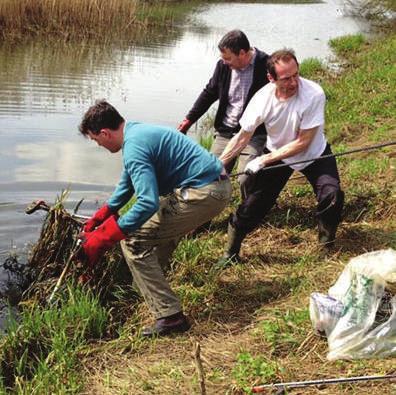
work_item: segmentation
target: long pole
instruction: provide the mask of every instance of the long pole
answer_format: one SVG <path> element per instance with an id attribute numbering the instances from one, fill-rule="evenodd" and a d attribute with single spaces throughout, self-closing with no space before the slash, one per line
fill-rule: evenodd
<path id="1" fill-rule="evenodd" d="M 359 152 L 363 152 L 377 149 L 389 146 L 396 145 L 396 141 L 392 141 L 390 142 L 377 144 L 372 146 L 364 147 L 338 153 L 332 154 L 328 154 L 318 157 L 310 159 L 302 160 L 286 164 L 287 163 L 283 163 L 276 165 L 263 167 L 260 171 L 268 171 L 274 169 L 305 163 L 324 159 L 333 157 L 337 157 Z M 234 177 L 245 174 L 251 174 L 248 172 L 242 172 L 230 175 L 230 177 Z"/>
<path id="2" fill-rule="evenodd" d="M 48 303 L 49 305 L 52 301 L 56 293 L 60 287 L 62 283 L 64 278 L 70 267 L 72 262 L 77 256 L 81 248 L 82 241 L 79 238 L 71 252 L 69 257 L 59 278 L 49 298 L 48 299 Z"/>
<path id="3" fill-rule="evenodd" d="M 345 378 L 337 378 L 317 380 L 313 380 L 292 382 L 278 383 L 270 384 L 255 386 L 251 389 L 253 393 L 263 393 L 266 389 L 293 388 L 321 385 L 347 383 L 364 381 L 385 380 L 396 378 L 396 374 L 391 375 L 373 376 L 361 376 Z"/>

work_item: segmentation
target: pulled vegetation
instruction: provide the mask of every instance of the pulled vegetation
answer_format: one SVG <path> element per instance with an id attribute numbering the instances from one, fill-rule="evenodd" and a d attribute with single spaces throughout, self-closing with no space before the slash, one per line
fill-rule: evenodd
<path id="1" fill-rule="evenodd" d="M 72 40 L 91 39 L 109 41 L 115 38 L 132 38 L 155 26 L 170 26 L 178 12 L 177 8 L 166 2 L 150 2 L 135 0 L 2 0 L 0 4 L 0 38 L 9 41 L 17 41 L 31 37 L 40 37 L 57 38 L 64 41 Z"/>
<path id="2" fill-rule="evenodd" d="M 202 381 L 208 394 L 236 394 L 251 393 L 252 385 L 283 381 L 296 381 L 325 378 L 385 374 L 394 372 L 395 359 L 343 361 L 326 361 L 327 341 L 313 334 L 308 312 L 310 292 L 326 292 L 335 281 L 350 258 L 368 251 L 396 247 L 396 230 L 395 161 L 394 146 L 380 150 L 341 157 L 338 161 L 343 188 L 346 194 L 344 218 L 337 235 L 336 247 L 329 251 L 318 248 L 316 224 L 314 219 L 315 201 L 310 186 L 297 175 L 291 180 L 263 225 L 247 237 L 242 247 L 242 263 L 222 270 L 213 269 L 226 244 L 226 224 L 228 215 L 234 211 L 239 199 L 238 185 L 234 185 L 234 197 L 229 207 L 213 221 L 209 231 L 202 231 L 184 238 L 175 252 L 169 278 L 194 326 L 187 334 L 173 338 L 143 340 L 139 334 L 140 328 L 151 321 L 147 307 L 130 287 L 131 278 L 118 248 L 107 254 L 92 275 L 91 281 L 82 287 L 76 282 L 84 272 L 83 267 L 73 263 L 51 305 L 48 299 L 71 253 L 79 226 L 62 208 L 62 198 L 50 211 L 30 260 L 31 284 L 22 297 L 19 318 L 10 322 L 7 335 L 0 340 L 0 392 L 8 393 L 161 394 L 185 394 L 202 393 Z M 391 33 L 371 42 L 360 35 L 337 38 L 330 43 L 341 64 L 335 73 L 314 59 L 302 63 L 301 70 L 304 75 L 321 83 L 328 98 L 326 134 L 336 152 L 396 139 L 396 70 L 396 35 Z M 320 390 L 322 394 L 393 394 L 395 383 L 384 381 L 332 386 Z M 197 341 L 201 346 L 204 381 L 192 354 Z M 316 389 L 306 389 L 307 394 L 317 393 Z"/>

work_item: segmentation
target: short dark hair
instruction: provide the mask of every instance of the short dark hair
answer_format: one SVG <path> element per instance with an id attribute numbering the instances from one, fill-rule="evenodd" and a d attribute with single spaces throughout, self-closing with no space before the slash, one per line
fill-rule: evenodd
<path id="1" fill-rule="evenodd" d="M 249 51 L 251 47 L 248 39 L 246 35 L 240 30 L 232 30 L 223 36 L 218 45 L 219 50 L 222 52 L 226 49 L 228 49 L 236 55 L 240 55 L 239 54 L 241 50 Z"/>
<path id="2" fill-rule="evenodd" d="M 293 60 L 296 62 L 297 66 L 299 65 L 293 49 L 284 48 L 286 49 L 278 50 L 271 54 L 267 62 L 267 70 L 274 80 L 278 79 L 277 73 L 276 75 L 275 65 L 281 61 L 287 63 Z"/>
<path id="3" fill-rule="evenodd" d="M 113 106 L 103 99 L 101 99 L 96 101 L 94 105 L 89 108 L 84 115 L 81 123 L 79 126 L 79 130 L 85 137 L 90 132 L 96 135 L 100 132 L 101 129 L 106 128 L 113 130 L 117 130 L 118 128 L 125 120 Z"/>

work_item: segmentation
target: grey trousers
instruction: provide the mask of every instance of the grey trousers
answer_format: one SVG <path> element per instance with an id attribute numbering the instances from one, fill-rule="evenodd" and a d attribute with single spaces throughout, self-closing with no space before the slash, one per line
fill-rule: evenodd
<path id="1" fill-rule="evenodd" d="M 245 168 L 247 163 L 252 160 L 261 155 L 265 146 L 266 140 L 266 135 L 254 135 L 251 139 L 248 144 L 245 148 L 240 154 L 238 158 L 234 158 L 225 168 L 228 174 L 231 173 L 238 159 L 237 173 L 242 173 Z M 215 156 L 219 157 L 224 150 L 226 146 L 230 141 L 231 137 L 225 137 L 221 135 L 217 134 L 211 149 L 211 151 Z M 248 178 L 246 175 L 239 175 L 238 180 L 240 186 L 242 197 L 244 198 L 246 197 L 246 193 Z"/>
<path id="2" fill-rule="evenodd" d="M 170 265 L 170 258 L 178 243 L 180 238 L 220 213 L 225 207 L 231 198 L 232 188 L 229 179 L 215 181 L 204 187 L 196 189 L 192 188 L 178 189 L 168 196 L 161 198 L 159 210 L 138 230 L 128 235 L 126 239 L 120 242 L 127 263 L 132 273 L 135 284 L 139 289 L 155 318 L 157 319 L 177 313 L 182 310 L 180 302 L 178 298 L 171 289 L 165 275 Z"/>

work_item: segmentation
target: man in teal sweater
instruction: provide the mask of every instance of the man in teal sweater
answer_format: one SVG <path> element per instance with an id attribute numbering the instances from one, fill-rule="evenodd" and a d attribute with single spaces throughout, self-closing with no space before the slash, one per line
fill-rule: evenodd
<path id="1" fill-rule="evenodd" d="M 164 273 L 169 267 L 169 260 L 181 237 L 211 219 L 222 211 L 231 197 L 231 185 L 219 160 L 188 137 L 171 128 L 134 122 L 126 122 L 113 106 L 103 100 L 95 103 L 85 114 L 79 128 L 81 133 L 114 154 L 122 149 L 123 169 L 120 180 L 109 200 L 93 216 L 84 226 L 83 254 L 92 268 L 105 252 L 120 240 L 123 253 L 137 285 L 156 320 L 154 326 L 143 329 L 143 336 L 159 336 L 189 330 L 190 324 L 183 313 L 179 300 L 170 287 Z M 137 202 L 120 218 L 118 212 L 134 195 Z"/>

